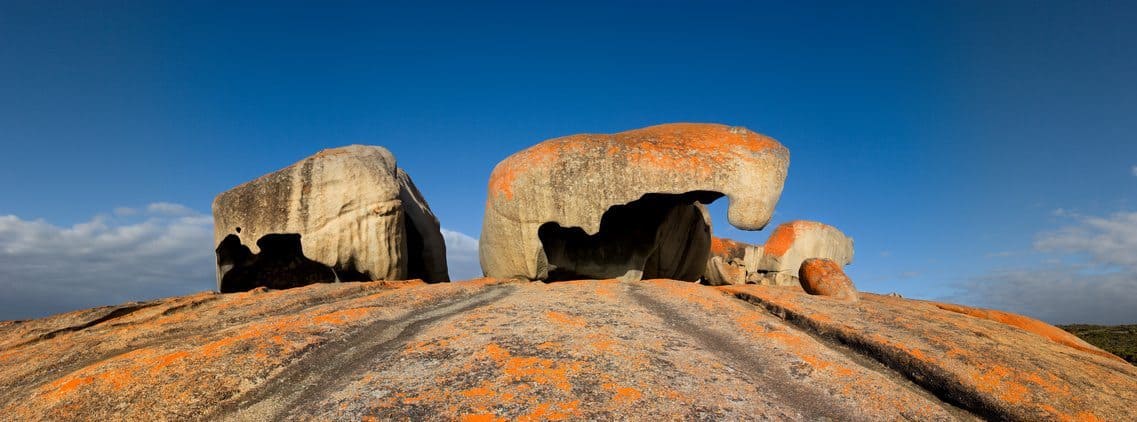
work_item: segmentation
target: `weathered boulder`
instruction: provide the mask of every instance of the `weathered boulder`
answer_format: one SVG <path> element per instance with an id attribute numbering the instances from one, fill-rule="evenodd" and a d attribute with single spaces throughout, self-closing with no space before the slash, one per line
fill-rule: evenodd
<path id="1" fill-rule="evenodd" d="M 25 421 L 106 420 L 540 420 L 544 419 L 611 420 L 1130 420 L 1137 395 L 1137 368 L 1089 345 L 1070 345 L 1033 330 L 943 308 L 940 304 L 863 293 L 857 306 L 805 294 L 800 288 L 750 285 L 717 288 L 668 280 L 625 282 L 613 280 L 536 283 L 484 279 L 458 283 L 425 284 L 419 281 L 316 284 L 289 290 L 220 294 L 207 293 L 77 311 L 33 321 L 0 321 L 0 419 Z"/>
<path id="2" fill-rule="evenodd" d="M 711 241 L 711 248 L 710 250 L 711 256 L 717 256 L 723 258 L 724 261 L 741 260 L 745 257 L 745 252 L 748 247 L 753 247 L 753 245 L 735 240 L 727 238 L 712 236 Z"/>
<path id="3" fill-rule="evenodd" d="M 710 255 L 702 279 L 705 284 L 712 285 L 720 285 L 743 284 L 747 283 L 747 275 L 744 262 L 747 248 L 751 248 L 755 246 L 730 239 L 712 236 Z"/>
<path id="4" fill-rule="evenodd" d="M 813 295 L 827 296 L 846 301 L 853 302 L 858 301 L 858 293 L 853 283 L 843 271 L 841 265 L 827 258 L 809 258 L 802 263 L 799 273 L 799 279 L 801 286 L 806 293 Z"/>
<path id="5" fill-rule="evenodd" d="M 762 274 L 765 279 L 759 284 L 786 285 L 798 285 L 797 276 L 802 263 L 809 258 L 827 258 L 843 266 L 852 262 L 854 251 L 852 238 L 846 236 L 839 230 L 832 226 L 817 222 L 800 220 L 795 220 L 778 226 L 771 234 L 766 243 L 760 247 L 748 249 L 745 260 L 747 274 Z"/>
<path id="6" fill-rule="evenodd" d="M 574 135 L 545 141 L 508 157 L 496 166 L 489 181 L 487 206 L 480 241 L 480 261 L 485 275 L 496 277 L 516 277 L 534 280 L 623 277 L 629 279 L 662 276 L 694 281 L 705 271 L 710 241 L 709 224 L 700 206 L 725 195 L 729 198 L 728 219 L 733 226 L 749 230 L 762 229 L 768 222 L 781 192 L 789 161 L 789 151 L 776 141 L 743 128 L 712 124 L 667 124 L 609 135 Z"/>
<path id="7" fill-rule="evenodd" d="M 434 282 L 448 281 L 444 243 L 437 220 L 409 177 L 398 167 L 392 154 L 382 147 L 353 145 L 322 151 L 287 167 L 236 187 L 217 196 L 213 204 L 217 261 L 218 290 L 223 292 L 242 291 L 258 286 L 293 287 L 314 282 L 421 279 Z M 264 251 L 265 244 L 273 245 L 273 251 Z"/>

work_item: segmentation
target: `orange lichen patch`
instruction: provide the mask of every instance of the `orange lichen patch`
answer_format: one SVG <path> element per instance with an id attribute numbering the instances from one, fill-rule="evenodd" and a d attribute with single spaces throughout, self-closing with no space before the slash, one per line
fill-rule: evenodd
<path id="1" fill-rule="evenodd" d="M 469 389 L 460 392 L 461 395 L 468 398 L 491 398 L 496 395 L 495 391 L 484 387 L 477 387 Z"/>
<path id="2" fill-rule="evenodd" d="M 364 318 L 370 313 L 371 309 L 367 308 L 356 308 L 332 312 L 327 314 L 317 316 L 313 318 L 313 323 L 323 324 L 342 325 L 351 322 L 357 321 Z"/>
<path id="3" fill-rule="evenodd" d="M 727 258 L 740 258 L 744 256 L 747 244 L 730 239 L 713 236 L 711 238 L 711 254 L 715 256 L 719 256 Z"/>
<path id="4" fill-rule="evenodd" d="M 574 401 L 562 403 L 541 403 L 536 406 L 533 411 L 528 414 L 519 416 L 517 420 L 520 422 L 530 421 L 557 420 L 564 420 L 579 413 L 578 408 L 580 401 L 575 399 Z"/>
<path id="5" fill-rule="evenodd" d="M 1069 395 L 1071 391 L 1069 385 L 1065 384 L 1055 384 L 1055 382 L 1061 382 L 1051 374 L 1046 374 L 1050 381 L 1046 380 L 1037 374 L 1033 373 L 1028 373 L 1025 378 L 1026 380 L 1039 386 L 1049 393 L 1057 395 L 1058 394 Z"/>
<path id="6" fill-rule="evenodd" d="M 996 393 L 1001 400 L 1013 404 L 1020 404 L 1029 392 L 1028 388 L 1010 379 L 1013 376 L 1011 370 L 1002 366 L 994 365 L 989 369 L 981 373 L 972 373 L 972 379 L 975 384 L 977 389 L 989 393 Z"/>
<path id="7" fill-rule="evenodd" d="M 572 384 L 567 380 L 570 373 L 579 372 L 583 367 L 583 363 L 578 361 L 556 361 L 549 359 L 534 357 L 523 357 L 513 356 L 509 351 L 491 343 L 485 347 L 484 354 L 501 366 L 504 374 L 514 380 L 530 381 L 539 384 L 552 386 L 566 392 L 571 390 Z"/>
<path id="8" fill-rule="evenodd" d="M 584 318 L 578 317 L 555 311 L 547 311 L 546 316 L 549 320 L 557 324 L 570 326 L 578 328 L 582 328 L 586 326 L 586 321 Z"/>
<path id="9" fill-rule="evenodd" d="M 819 229 L 825 226 L 821 223 L 810 221 L 800 220 L 796 220 L 779 225 L 771 234 L 764 246 L 764 253 L 768 255 L 777 256 L 783 256 L 792 246 L 799 230 Z"/>
<path id="10" fill-rule="evenodd" d="M 78 388 L 85 385 L 93 383 L 95 380 L 95 376 L 84 376 L 80 377 L 71 377 L 62 379 L 48 385 L 48 390 L 55 390 L 51 395 L 55 397 L 60 397 L 69 394 Z"/>
<path id="11" fill-rule="evenodd" d="M 791 224 L 784 224 L 777 227 L 768 239 L 764 246 L 764 253 L 768 255 L 777 256 L 781 256 L 785 254 L 793 244 L 796 238 L 795 227 Z"/>
<path id="12" fill-rule="evenodd" d="M 1123 359 L 1100 349 L 1063 330 L 1041 321 L 1021 315 L 995 310 L 975 308 L 954 304 L 931 302 L 938 308 L 949 311 L 998 322 L 1016 327 L 1043 337 L 1060 344 L 1079 350 L 1122 361 Z"/>
<path id="13" fill-rule="evenodd" d="M 612 346 L 617 343 L 610 337 L 606 335 L 598 334 L 593 334 L 589 336 L 590 341 L 591 339 L 590 345 L 592 348 L 601 353 L 608 352 L 612 349 Z"/>
<path id="14" fill-rule="evenodd" d="M 547 140 L 517 153 L 503 160 L 491 173 L 488 190 L 493 195 L 501 195 L 508 199 L 513 199 L 513 185 L 517 178 L 531 169 L 548 166 L 563 156 L 574 155 L 586 160 L 598 161 L 611 160 L 622 154 L 627 159 L 627 165 L 644 169 L 655 169 L 667 171 L 680 171 L 686 174 L 696 173 L 703 178 L 732 158 L 750 156 L 770 151 L 787 154 L 785 147 L 771 138 L 743 129 L 714 124 L 677 123 L 660 125 L 608 135 L 602 134 L 581 134 Z"/>
<path id="15" fill-rule="evenodd" d="M 802 360 L 817 370 L 825 370 L 834 372 L 836 374 L 843 376 L 850 376 L 854 374 L 853 370 L 837 363 L 826 360 L 814 355 L 805 354 L 801 356 Z"/>
<path id="16" fill-rule="evenodd" d="M 564 137 L 545 141 L 514 154 L 499 163 L 491 173 L 488 188 L 491 194 L 503 195 L 508 199 L 513 199 L 513 185 L 517 178 L 533 167 L 541 167 L 547 165 L 563 155 L 580 155 L 598 144 L 578 141 L 572 137 Z"/>
<path id="17" fill-rule="evenodd" d="M 176 361 L 183 359 L 189 356 L 189 353 L 184 351 L 180 351 L 161 356 L 157 359 L 157 363 L 150 368 L 150 372 L 153 373 L 159 372 Z"/>
<path id="18" fill-rule="evenodd" d="M 484 413 L 480 414 L 475 414 L 461 415 L 459 420 L 463 422 L 486 422 L 505 421 L 505 418 L 500 418 L 491 413 Z"/>
<path id="19" fill-rule="evenodd" d="M 628 387 L 617 387 L 613 389 L 614 393 L 612 400 L 617 403 L 623 405 L 629 404 L 641 398 L 642 396 L 642 392 L 634 388 Z"/>
<path id="20" fill-rule="evenodd" d="M 763 334 L 768 331 L 760 322 L 764 319 L 763 315 L 756 312 L 748 312 L 741 315 L 735 319 L 735 323 L 745 331 L 754 334 Z"/>

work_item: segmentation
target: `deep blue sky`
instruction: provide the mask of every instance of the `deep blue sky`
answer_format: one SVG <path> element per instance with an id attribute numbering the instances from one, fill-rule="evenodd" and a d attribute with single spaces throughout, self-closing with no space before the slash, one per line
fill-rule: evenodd
<path id="1" fill-rule="evenodd" d="M 833 224 L 856 239 L 856 259 L 848 271 L 861 289 L 1000 307 L 1060 322 L 1098 320 L 1137 322 L 1137 311 L 1111 302 L 1097 319 L 1095 297 L 1137 304 L 1137 259 L 1113 258 L 1137 243 L 1129 216 L 1137 204 L 1137 2 L 947 2 L 815 3 L 601 2 L 458 4 L 415 2 L 314 7 L 317 2 L 0 2 L 0 213 L 22 228 L 36 220 L 62 231 L 120 208 L 168 201 L 208 215 L 211 199 L 221 191 L 326 148 L 354 143 L 385 145 L 411 174 L 446 228 L 478 237 L 487 177 L 497 161 L 540 140 L 576 133 L 608 133 L 668 122 L 714 122 L 745 126 L 774 137 L 791 149 L 792 164 L 775 222 L 806 218 Z M 761 244 L 768 234 L 727 229 L 723 204 L 715 204 L 717 233 Z M 1066 295 L 1107 285 L 1075 314 L 1060 314 Z M 5 287 L 56 282 L 19 271 L 0 272 Z M 208 260 L 203 272 L 185 276 L 187 293 L 212 284 Z M 1026 302 L 1016 289 L 1036 290 L 1063 283 L 1068 287 Z M 1091 242 L 1101 231 L 1121 245 L 1103 253 Z M 82 273 L 81 262 L 62 259 L 50 265 Z M 1091 222 L 1095 217 L 1114 224 L 1103 229 Z M 1084 281 L 1104 274 L 1110 281 Z"/>

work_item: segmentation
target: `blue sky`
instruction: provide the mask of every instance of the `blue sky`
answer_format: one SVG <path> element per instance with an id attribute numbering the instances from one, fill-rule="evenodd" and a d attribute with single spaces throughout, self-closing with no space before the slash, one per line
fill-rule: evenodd
<path id="1" fill-rule="evenodd" d="M 761 4 L 753 2 L 602 2 L 454 4 L 426 2 L 338 4 L 329 8 L 303 2 L 89 2 L 81 5 L 4 1 L 0 3 L 0 284 L 0 319 L 33 317 L 76 308 L 210 289 L 213 282 L 209 205 L 215 194 L 328 147 L 359 143 L 387 146 L 416 181 L 453 241 L 455 277 L 473 273 L 470 245 L 480 229 L 487 177 L 497 161 L 540 140 L 576 133 L 608 133 L 668 122 L 713 122 L 743 126 L 777 138 L 792 151 L 790 172 L 774 223 L 803 218 L 833 224 L 856 239 L 856 257 L 848 272 L 862 290 L 1001 308 L 1057 322 L 1137 323 L 1137 24 L 1137 7 L 1131 2 L 918 2 Z M 715 203 L 716 234 L 762 244 L 769 232 L 742 232 L 725 226 L 725 204 Z"/>

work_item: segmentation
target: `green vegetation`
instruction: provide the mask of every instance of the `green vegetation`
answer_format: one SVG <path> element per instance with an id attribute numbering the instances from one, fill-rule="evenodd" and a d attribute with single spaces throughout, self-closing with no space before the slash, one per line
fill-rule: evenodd
<path id="1" fill-rule="evenodd" d="M 1079 324 L 1061 325 L 1059 327 L 1104 350 L 1114 354 L 1133 364 L 1137 364 L 1137 325 L 1121 325 L 1111 326 Z"/>

